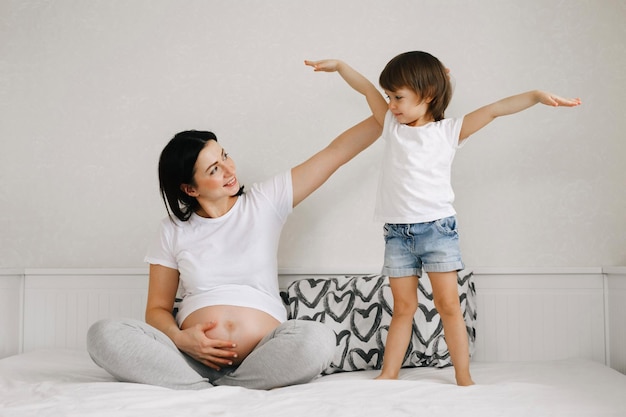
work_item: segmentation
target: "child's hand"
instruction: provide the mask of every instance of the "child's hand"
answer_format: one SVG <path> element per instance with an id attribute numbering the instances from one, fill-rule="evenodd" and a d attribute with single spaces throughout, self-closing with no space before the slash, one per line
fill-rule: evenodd
<path id="1" fill-rule="evenodd" d="M 539 96 L 538 97 L 539 102 L 545 105 L 557 107 L 558 106 L 573 107 L 577 106 L 581 104 L 581 100 L 579 98 L 567 99 L 557 96 L 548 92 L 542 91 L 538 91 Z"/>
<path id="2" fill-rule="evenodd" d="M 341 63 L 341 61 L 332 59 L 325 59 L 327 60 L 312 61 L 306 60 L 304 61 L 305 65 L 313 67 L 314 71 L 335 72 L 339 70 L 339 66 Z"/>

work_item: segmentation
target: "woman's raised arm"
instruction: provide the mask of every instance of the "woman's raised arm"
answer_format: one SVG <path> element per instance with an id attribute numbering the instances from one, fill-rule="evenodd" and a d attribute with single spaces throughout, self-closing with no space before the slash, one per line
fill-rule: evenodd
<path id="1" fill-rule="evenodd" d="M 347 130 L 334 139 L 328 146 L 301 164 L 293 168 L 291 172 L 293 187 L 293 207 L 296 206 L 318 188 L 341 166 L 372 144 L 379 138 L 382 129 L 380 125 L 372 116 Z"/>

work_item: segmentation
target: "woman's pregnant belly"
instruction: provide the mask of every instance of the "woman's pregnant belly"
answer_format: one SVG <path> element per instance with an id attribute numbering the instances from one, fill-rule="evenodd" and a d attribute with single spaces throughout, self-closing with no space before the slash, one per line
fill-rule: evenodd
<path id="1" fill-rule="evenodd" d="M 256 346 L 262 338 L 277 327 L 281 323 L 270 315 L 262 311 L 253 308 L 225 305 L 218 305 L 201 308 L 195 311 L 188 316 L 181 325 L 182 330 L 198 324 L 204 324 L 213 321 L 217 325 L 204 333 L 208 338 L 232 342 L 236 344 L 235 348 L 229 349 L 237 353 L 237 358 L 233 358 L 233 365 L 239 365 Z"/>

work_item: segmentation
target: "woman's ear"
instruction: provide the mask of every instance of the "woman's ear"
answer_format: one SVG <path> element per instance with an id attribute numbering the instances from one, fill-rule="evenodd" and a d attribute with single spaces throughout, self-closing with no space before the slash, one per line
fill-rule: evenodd
<path id="1" fill-rule="evenodd" d="M 182 184 L 180 187 L 181 190 L 186 194 L 192 197 L 197 197 L 198 195 L 197 191 L 196 191 L 195 187 L 189 184 Z"/>

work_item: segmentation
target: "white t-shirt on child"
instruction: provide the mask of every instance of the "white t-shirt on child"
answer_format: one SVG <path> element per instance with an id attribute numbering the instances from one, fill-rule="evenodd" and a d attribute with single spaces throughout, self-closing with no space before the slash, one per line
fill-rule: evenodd
<path id="1" fill-rule="evenodd" d="M 182 290 L 182 301 L 176 319 L 180 326 L 188 315 L 199 308 L 215 305 L 231 305 L 255 308 L 271 315 L 281 322 L 286 321 L 286 310 L 279 294 L 278 280 L 277 253 L 280 235 L 288 215 L 292 212 L 293 196 L 291 173 L 288 171 L 261 183 L 254 184 L 249 191 L 240 196 L 229 212 L 218 218 L 206 218 L 193 214 L 188 221 L 171 220 L 168 216 L 161 222 L 159 236 L 148 252 L 144 261 L 179 270 Z"/>
<path id="2" fill-rule="evenodd" d="M 385 118 L 382 136 L 385 146 L 375 208 L 375 220 L 387 223 L 409 224 L 428 222 L 447 217 L 456 213 L 453 207 L 454 193 L 451 184 L 451 167 L 456 151 L 459 147 L 459 137 L 463 118 L 444 119 L 437 122 L 432 122 L 422 126 L 414 127 L 398 123 L 392 113 L 387 111 Z"/>

